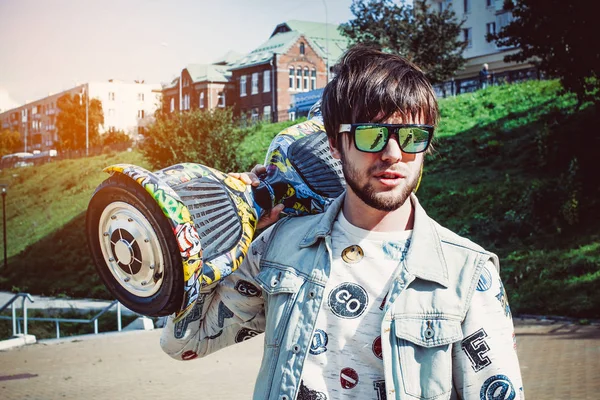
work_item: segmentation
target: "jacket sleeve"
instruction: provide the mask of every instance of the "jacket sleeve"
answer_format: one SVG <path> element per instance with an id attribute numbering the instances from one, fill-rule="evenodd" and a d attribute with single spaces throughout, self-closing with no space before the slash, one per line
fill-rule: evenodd
<path id="1" fill-rule="evenodd" d="M 172 315 L 168 317 L 166 325 L 163 330 L 160 342 L 162 349 L 173 358 L 181 360 L 188 360 L 204 356 L 230 345 L 243 341 L 264 332 L 265 324 L 265 314 L 264 301 L 260 287 L 255 279 L 259 271 L 260 258 L 272 231 L 271 227 L 253 241 L 244 260 L 238 269 L 222 280 L 208 287 L 202 289 L 200 296 L 193 309 L 184 320 L 174 323 Z"/>
<path id="2" fill-rule="evenodd" d="M 453 346 L 453 374 L 454 386 L 460 399 L 474 400 L 498 398 L 519 400 L 524 398 L 522 379 L 516 349 L 516 344 L 512 317 L 506 293 L 496 268 L 492 262 L 488 262 L 483 269 L 462 327 L 464 338 Z"/>

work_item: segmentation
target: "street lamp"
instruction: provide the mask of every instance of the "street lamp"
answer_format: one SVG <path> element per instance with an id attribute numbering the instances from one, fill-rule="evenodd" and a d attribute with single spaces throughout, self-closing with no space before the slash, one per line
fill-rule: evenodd
<path id="1" fill-rule="evenodd" d="M 4 267 L 6 270 L 7 266 L 7 242 L 6 215 L 5 200 L 7 193 L 8 185 L 3 183 L 0 183 L 0 188 L 2 197 L 3 219 L 3 228 L 4 250 Z"/>

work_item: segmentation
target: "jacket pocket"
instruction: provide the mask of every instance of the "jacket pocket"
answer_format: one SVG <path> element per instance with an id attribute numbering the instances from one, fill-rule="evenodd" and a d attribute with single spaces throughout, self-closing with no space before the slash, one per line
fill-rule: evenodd
<path id="1" fill-rule="evenodd" d="M 456 320 L 424 318 L 399 318 L 394 321 L 394 331 L 398 347 L 398 352 L 402 382 L 405 392 L 414 398 L 421 399 L 433 399 L 448 398 L 452 389 L 452 345 L 463 337 L 460 321 Z"/>
<path id="2" fill-rule="evenodd" d="M 301 276 L 292 270 L 273 267 L 263 267 L 260 273 L 257 275 L 256 280 L 263 290 L 265 298 L 266 324 L 266 333 L 265 342 L 267 346 L 272 346 L 277 347 L 281 345 L 282 337 L 287 328 L 295 302 L 306 281 L 305 277 Z"/>

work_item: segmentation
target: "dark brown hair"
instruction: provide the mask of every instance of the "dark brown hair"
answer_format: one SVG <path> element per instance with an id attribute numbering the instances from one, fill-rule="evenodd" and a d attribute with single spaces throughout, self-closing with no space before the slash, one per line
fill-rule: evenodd
<path id="1" fill-rule="evenodd" d="M 347 50 L 333 70 L 335 76 L 324 89 L 321 108 L 325 127 L 328 137 L 333 139 L 335 146 L 339 148 L 337 140 L 340 125 L 348 123 L 379 122 L 386 120 L 398 112 L 406 118 L 410 116 L 414 120 L 423 115 L 423 124 L 437 125 L 439 118 L 439 110 L 434 90 L 422 71 L 412 63 L 400 56 L 383 52 L 363 45 L 356 45 Z"/>

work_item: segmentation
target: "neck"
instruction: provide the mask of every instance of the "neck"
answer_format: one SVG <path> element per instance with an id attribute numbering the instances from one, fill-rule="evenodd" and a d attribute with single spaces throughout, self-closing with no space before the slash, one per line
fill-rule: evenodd
<path id="1" fill-rule="evenodd" d="M 414 220 L 414 208 L 409 196 L 406 200 L 399 208 L 391 212 L 379 210 L 367 205 L 350 190 L 347 190 L 343 206 L 344 217 L 353 225 L 366 230 L 383 232 L 390 231 L 408 230 L 413 228 Z"/>

